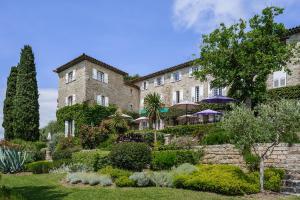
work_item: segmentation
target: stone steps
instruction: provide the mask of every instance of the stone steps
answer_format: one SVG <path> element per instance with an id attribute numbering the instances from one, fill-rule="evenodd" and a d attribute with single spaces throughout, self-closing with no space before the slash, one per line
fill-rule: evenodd
<path id="1" fill-rule="evenodd" d="M 300 174 L 298 173 L 293 172 L 289 172 L 284 176 L 283 185 L 281 188 L 281 193 L 285 194 L 292 195 L 300 196 Z"/>

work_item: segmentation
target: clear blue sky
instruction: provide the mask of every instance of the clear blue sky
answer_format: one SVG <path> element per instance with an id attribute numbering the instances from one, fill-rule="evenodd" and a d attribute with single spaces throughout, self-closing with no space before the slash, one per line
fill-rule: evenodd
<path id="1" fill-rule="evenodd" d="M 229 24 L 241 18 L 246 18 L 260 11 L 260 9 L 268 5 L 278 5 L 286 8 L 284 15 L 277 20 L 285 23 L 288 28 L 300 25 L 300 4 L 299 0 L 273 1 L 254 0 L 250 1 L 244 0 L 217 0 L 213 1 L 209 0 L 97 0 L 62 0 L 43 1 L 33 0 L 20 1 L 12 0 L 0 0 L 0 7 L 0 123 L 2 123 L 2 104 L 5 92 L 6 82 L 10 67 L 18 63 L 20 51 L 24 44 L 31 44 L 35 54 L 38 77 L 38 83 L 41 95 L 40 101 L 41 105 L 41 124 L 44 125 L 48 121 L 54 118 L 56 101 L 57 77 L 52 71 L 55 67 L 63 64 L 81 54 L 85 53 L 119 68 L 132 74 L 138 73 L 142 75 L 192 59 L 192 54 L 197 54 L 201 39 L 201 34 L 209 32 L 221 22 Z"/>

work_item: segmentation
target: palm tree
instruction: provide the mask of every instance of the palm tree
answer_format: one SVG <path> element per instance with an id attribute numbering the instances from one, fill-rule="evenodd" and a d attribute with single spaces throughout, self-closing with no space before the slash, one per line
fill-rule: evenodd
<path id="1" fill-rule="evenodd" d="M 145 108 L 147 114 L 151 125 L 150 127 L 153 127 L 153 122 L 155 126 L 154 135 L 154 143 L 156 146 L 157 141 L 156 132 L 157 127 L 156 127 L 158 119 L 159 121 L 160 119 L 160 110 L 162 107 L 162 103 L 161 98 L 159 94 L 154 92 L 155 93 L 151 93 L 147 94 L 144 100 Z"/>

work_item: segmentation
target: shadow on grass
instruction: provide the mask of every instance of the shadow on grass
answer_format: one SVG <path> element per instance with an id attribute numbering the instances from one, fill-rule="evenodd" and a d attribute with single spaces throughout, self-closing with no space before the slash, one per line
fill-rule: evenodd
<path id="1" fill-rule="evenodd" d="M 22 187 L 14 187 L 13 190 L 19 193 L 24 197 L 29 200 L 62 200 L 63 198 L 64 197 L 68 195 L 68 192 L 66 192 L 58 190 L 57 189 L 56 187 L 46 186 L 26 186 Z"/>

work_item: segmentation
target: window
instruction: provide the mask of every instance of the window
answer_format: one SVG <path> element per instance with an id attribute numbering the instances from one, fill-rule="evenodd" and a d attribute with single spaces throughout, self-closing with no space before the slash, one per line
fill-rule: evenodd
<path id="1" fill-rule="evenodd" d="M 96 100 L 97 104 L 103 106 L 108 106 L 109 104 L 108 99 L 109 98 L 103 95 L 97 95 Z"/>
<path id="2" fill-rule="evenodd" d="M 212 91 L 213 89 L 212 93 L 213 91 L 213 96 L 222 96 L 222 88 L 213 88 Z"/>
<path id="3" fill-rule="evenodd" d="M 97 80 L 102 81 L 100 82 L 104 82 L 104 73 L 100 71 L 97 71 Z"/>
<path id="4" fill-rule="evenodd" d="M 133 104 L 129 104 L 128 108 L 129 108 L 130 111 L 133 111 Z"/>
<path id="5" fill-rule="evenodd" d="M 195 89 L 195 102 L 199 102 L 200 97 L 199 99 L 200 94 L 199 96 L 200 90 L 199 86 L 196 86 Z"/>
<path id="6" fill-rule="evenodd" d="M 70 137 L 76 135 L 74 134 L 75 132 L 75 121 L 73 120 L 67 120 L 69 121 L 65 121 L 65 137 Z"/>
<path id="7" fill-rule="evenodd" d="M 142 84 L 142 90 L 147 90 L 148 88 L 148 82 L 146 81 L 145 80 Z"/>
<path id="8" fill-rule="evenodd" d="M 73 104 L 73 96 L 69 96 L 67 100 L 67 104 L 68 106 L 72 106 Z"/>
<path id="9" fill-rule="evenodd" d="M 148 122 L 146 121 L 142 121 L 142 129 L 147 129 L 148 127 Z"/>
<path id="10" fill-rule="evenodd" d="M 193 68 L 192 66 L 189 70 L 189 76 L 192 77 L 193 77 L 193 73 L 199 70 L 199 67 L 195 66 Z"/>
<path id="11" fill-rule="evenodd" d="M 105 73 L 94 68 L 93 69 L 93 79 L 97 80 L 103 83 L 108 83 L 108 74 Z"/>
<path id="12" fill-rule="evenodd" d="M 73 79 L 73 72 L 69 72 L 68 75 L 68 82 L 71 82 Z"/>
<path id="13" fill-rule="evenodd" d="M 176 103 L 179 103 L 180 101 L 180 91 L 176 91 Z"/>
<path id="14" fill-rule="evenodd" d="M 174 81 L 180 81 L 181 80 L 180 73 L 181 72 L 175 72 L 174 74 L 173 72 L 173 77 Z"/>
<path id="15" fill-rule="evenodd" d="M 158 77 L 157 79 L 156 77 L 156 84 L 157 86 L 162 85 L 162 77 Z"/>
<path id="16" fill-rule="evenodd" d="M 282 71 L 277 71 L 273 73 L 273 86 L 274 88 L 278 87 L 282 87 L 286 86 L 286 72 Z"/>

